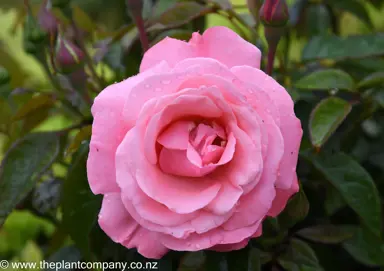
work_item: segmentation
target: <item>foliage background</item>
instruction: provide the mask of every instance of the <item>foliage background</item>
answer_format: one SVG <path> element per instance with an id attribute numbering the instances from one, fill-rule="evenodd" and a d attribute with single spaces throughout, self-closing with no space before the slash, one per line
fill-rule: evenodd
<path id="1" fill-rule="evenodd" d="M 251 242 L 246 249 L 229 253 L 200 252 L 196 253 L 170 253 L 160 261 L 160 270 L 336 270 L 384 270 L 384 256 L 382 200 L 384 193 L 384 19 L 384 0 L 290 0 L 290 22 L 285 35 L 279 45 L 273 76 L 288 90 L 295 101 L 295 110 L 302 123 L 304 130 L 298 169 L 301 191 L 291 199 L 285 211 L 276 219 L 265 221 L 263 237 Z M 102 87 L 137 73 L 142 53 L 136 30 L 127 12 L 124 0 L 105 1 L 93 0 L 52 1 L 57 6 L 50 10 L 71 31 L 70 18 L 80 31 L 83 50 L 88 52 L 89 60 L 67 73 L 56 72 L 50 60 L 52 46 L 48 40 L 32 45 L 39 49 L 32 54 L 25 39 L 29 26 L 23 23 L 29 18 L 22 0 L 2 0 L 0 4 L 0 124 L 0 160 L 0 258 L 12 261 L 65 261 L 88 260 L 111 261 L 146 261 L 133 250 L 127 250 L 110 241 L 94 223 L 100 203 L 100 198 L 92 195 L 87 184 L 85 166 L 91 119 L 89 103 Z M 250 14 L 244 1 L 236 0 L 231 3 L 221 0 L 195 1 L 158 0 L 145 2 L 143 15 L 149 23 L 162 23 L 154 30 L 148 31 L 151 45 L 167 35 L 187 40 L 193 31 L 202 31 L 210 26 L 223 25 L 230 27 L 255 44 L 266 54 L 267 46 L 263 34 L 263 28 Z M 43 1 L 31 0 L 29 4 L 34 18 L 38 17 Z M 73 79 L 72 75 L 80 70 L 87 74 Z M 66 37 L 73 38 L 73 32 L 69 31 Z"/>

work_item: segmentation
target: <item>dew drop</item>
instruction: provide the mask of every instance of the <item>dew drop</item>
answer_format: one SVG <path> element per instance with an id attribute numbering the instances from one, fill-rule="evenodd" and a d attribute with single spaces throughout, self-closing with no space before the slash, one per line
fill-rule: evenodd
<path id="1" fill-rule="evenodd" d="M 202 247 L 198 244 L 197 243 L 195 247 L 197 248 L 195 249 L 200 249 Z"/>
<path id="2" fill-rule="evenodd" d="M 160 92 L 162 89 L 158 87 L 156 88 L 155 89 L 156 92 Z"/>
<path id="3" fill-rule="evenodd" d="M 147 85 L 146 83 L 145 88 L 147 88 L 147 89 L 151 87 L 148 83 Z"/>
<path id="4" fill-rule="evenodd" d="M 171 80 L 163 80 L 162 83 L 166 85 L 171 83 Z"/>

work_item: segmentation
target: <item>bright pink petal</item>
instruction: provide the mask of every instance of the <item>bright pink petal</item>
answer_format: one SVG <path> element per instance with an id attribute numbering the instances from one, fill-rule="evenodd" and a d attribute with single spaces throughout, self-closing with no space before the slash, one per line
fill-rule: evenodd
<path id="1" fill-rule="evenodd" d="M 219 252 L 227 252 L 237 250 L 239 250 L 247 246 L 248 242 L 249 242 L 249 238 L 247 238 L 242 241 L 238 243 L 230 244 L 222 244 L 216 245 L 209 249 L 209 250 L 213 250 Z"/>
<path id="2" fill-rule="evenodd" d="M 140 68 L 140 72 L 144 71 L 149 68 L 164 60 L 172 67 L 184 59 L 200 57 L 211 58 L 215 59 L 227 66 L 230 67 L 242 65 L 247 65 L 252 67 L 259 68 L 261 59 L 261 51 L 255 46 L 243 39 L 236 33 L 228 28 L 221 26 L 216 27 L 212 27 L 207 30 L 201 35 L 194 33 L 192 38 L 188 43 L 183 41 L 178 40 L 167 37 L 158 43 L 146 52 L 143 58 Z"/>
<path id="3" fill-rule="evenodd" d="M 210 248 L 220 244 L 231 244 L 238 243 L 242 241 L 247 238 L 249 238 L 256 233 L 260 225 L 261 221 L 259 221 L 254 224 L 250 226 L 230 231 L 223 230 L 220 226 L 207 232 L 201 234 L 191 233 L 187 238 L 181 239 L 171 236 L 164 234 L 159 234 L 160 241 L 164 245 L 170 249 L 180 251 L 196 251 Z"/>
<path id="4" fill-rule="evenodd" d="M 125 247 L 130 248 L 137 248 L 137 251 L 142 255 L 147 258 L 154 259 L 160 259 L 170 250 L 158 242 L 158 233 L 149 231 L 143 227 L 139 227 L 133 236 L 129 239 L 122 243 Z"/>
<path id="5" fill-rule="evenodd" d="M 115 170 L 115 153 L 118 146 L 129 129 L 134 125 L 136 120 L 127 121 L 122 115 L 124 105 L 132 89 L 146 78 L 159 72 L 159 70 L 167 70 L 168 68 L 165 62 L 160 64 L 142 74 L 129 78 L 121 82 L 111 85 L 102 91 L 95 99 L 92 108 L 92 114 L 94 118 L 92 128 L 92 135 L 90 145 L 90 150 L 87 163 L 87 173 L 90 186 L 93 193 L 98 194 L 110 193 L 119 191 L 116 181 Z"/>
<path id="6" fill-rule="evenodd" d="M 148 162 L 142 151 L 142 141 L 136 127 L 129 131 L 117 150 L 116 159 L 122 162 L 117 164 L 116 172 L 129 170 L 131 174 L 143 192 L 153 199 L 163 204 L 176 213 L 190 213 L 204 207 L 215 198 L 221 186 L 216 180 L 205 178 L 200 179 L 197 181 L 192 178 L 183 177 L 177 177 L 163 173 L 158 167 L 158 165 L 154 165 Z M 119 167 L 122 165 L 128 167 L 128 169 Z"/>
<path id="7" fill-rule="evenodd" d="M 225 176 L 222 176 L 223 180 L 222 186 L 218 194 L 214 200 L 209 204 L 205 207 L 205 210 L 209 210 L 209 211 L 214 213 L 215 214 L 221 215 L 226 213 L 230 211 L 238 202 L 240 197 L 242 196 L 243 192 L 242 188 L 239 186 L 234 186 L 231 182 L 227 181 Z"/>
<path id="8" fill-rule="evenodd" d="M 293 102 L 287 91 L 272 78 L 260 70 L 246 66 L 239 66 L 231 69 L 234 74 L 240 79 L 246 82 L 255 84 L 262 91 L 269 95 L 277 106 L 280 114 L 280 128 L 284 141 L 284 155 L 279 167 L 278 178 L 276 184 L 277 188 L 286 189 L 291 187 L 295 175 L 299 149 L 302 136 L 302 130 L 300 120 L 295 116 Z"/>
<path id="9" fill-rule="evenodd" d="M 190 43 L 191 43 L 198 47 L 199 56 L 207 57 L 215 59 L 229 67 L 244 65 L 250 66 L 256 68 L 260 68 L 261 52 L 257 47 L 243 39 L 235 32 L 228 28 L 221 26 L 208 28 L 201 37 L 198 33 L 194 33 Z"/>
<path id="10" fill-rule="evenodd" d="M 299 186 L 297 178 L 297 176 L 295 176 L 295 178 L 290 189 L 276 189 L 276 197 L 274 198 L 272 206 L 268 213 L 268 216 L 277 217 L 285 207 L 290 197 L 299 191 Z"/>
<path id="11" fill-rule="evenodd" d="M 160 135 L 157 139 L 157 142 L 164 146 L 164 147 L 168 149 L 181 150 L 186 150 L 188 146 L 189 140 L 189 135 L 191 131 L 196 125 L 191 121 L 177 121 L 171 125 L 163 132 Z"/>
<path id="12" fill-rule="evenodd" d="M 135 220 L 131 217 L 124 207 L 121 200 L 119 193 L 114 193 L 110 194 L 106 194 L 103 199 L 102 208 L 101 208 L 98 221 L 100 226 L 108 235 L 114 242 L 121 243 L 128 238 L 133 235 L 139 226 Z"/>

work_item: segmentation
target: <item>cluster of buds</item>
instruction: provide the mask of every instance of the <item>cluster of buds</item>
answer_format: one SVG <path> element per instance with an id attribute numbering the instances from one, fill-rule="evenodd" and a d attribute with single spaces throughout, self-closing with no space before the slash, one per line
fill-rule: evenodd
<path id="1" fill-rule="evenodd" d="M 265 0 L 260 8 L 259 12 L 259 16 L 260 20 L 264 26 L 265 36 L 268 43 L 268 52 L 267 73 L 271 76 L 275 56 L 276 50 L 279 42 L 284 33 L 286 24 L 287 25 L 289 18 L 288 6 L 286 0 Z M 251 1 L 260 1 L 258 0 L 248 0 Z"/>
<path id="2" fill-rule="evenodd" d="M 27 16 L 24 29 L 24 38 L 25 50 L 29 53 L 39 57 L 44 53 L 44 46 L 48 46 L 50 48 L 51 60 L 53 68 L 63 73 L 69 73 L 78 69 L 79 65 L 83 64 L 84 52 L 76 44 L 76 43 L 66 36 L 59 21 L 53 12 L 52 8 L 57 7 L 64 8 L 69 4 L 69 0 L 44 0 L 41 5 L 36 20 L 33 16 L 27 1 Z"/>

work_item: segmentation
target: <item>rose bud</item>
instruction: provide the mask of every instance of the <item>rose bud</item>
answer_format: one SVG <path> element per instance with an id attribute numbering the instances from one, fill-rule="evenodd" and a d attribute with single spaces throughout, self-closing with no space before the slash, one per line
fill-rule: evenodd
<path id="1" fill-rule="evenodd" d="M 60 72 L 67 73 L 72 72 L 80 67 L 83 62 L 84 58 L 84 54 L 82 50 L 74 43 L 66 38 L 61 34 L 59 34 L 57 40 L 55 52 L 55 62 L 56 66 Z"/>
<path id="2" fill-rule="evenodd" d="M 263 4 L 260 9 L 259 16 L 264 25 L 269 26 L 285 26 L 287 23 L 289 19 L 289 15 L 288 8 L 287 4 L 285 0 L 265 0 Z"/>
<path id="3" fill-rule="evenodd" d="M 139 253 L 148 258 L 162 258 L 169 250 L 184 251 L 215 250 L 224 252 L 244 248 L 252 239 L 262 236 L 263 221 L 269 217 L 276 217 L 284 209 L 289 198 L 299 191 L 296 169 L 302 133 L 301 121 L 295 116 L 293 101 L 286 89 L 260 69 L 261 53 L 259 49 L 226 27 L 211 27 L 203 33 L 193 33 L 192 38 L 187 42 L 167 37 L 153 46 L 144 54 L 138 74 L 120 82 L 113 84 L 102 90 L 94 100 L 91 112 L 94 117 L 87 166 L 88 179 L 92 193 L 104 195 L 98 221 L 101 229 L 115 242 L 129 248 L 136 248 Z"/>
<path id="4" fill-rule="evenodd" d="M 38 14 L 38 20 L 40 27 L 44 30 L 49 33 L 55 33 L 57 30 L 58 25 L 58 21 L 54 14 L 52 12 L 52 4 L 51 0 L 45 0 L 41 6 L 41 7 Z"/>

